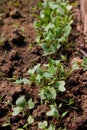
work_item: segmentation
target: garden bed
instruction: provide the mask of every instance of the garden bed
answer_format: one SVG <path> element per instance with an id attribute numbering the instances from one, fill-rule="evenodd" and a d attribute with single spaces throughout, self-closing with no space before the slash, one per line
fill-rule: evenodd
<path id="1" fill-rule="evenodd" d="M 66 91 L 62 93 L 58 93 L 55 100 L 58 106 L 62 102 L 62 106 L 59 110 L 60 115 L 62 115 L 62 113 L 67 112 L 67 114 L 62 119 L 58 120 L 54 117 L 45 115 L 49 110 L 50 109 L 48 105 L 49 103 L 47 100 L 45 104 L 42 103 L 38 94 L 40 90 L 40 85 L 36 86 L 36 84 L 31 85 L 27 84 L 16 84 L 15 81 L 20 78 L 22 79 L 25 78 L 29 78 L 28 70 L 32 68 L 39 63 L 42 65 L 47 63 L 49 59 L 45 56 L 43 56 L 43 51 L 41 47 L 36 44 L 35 40 L 37 36 L 36 31 L 34 27 L 34 23 L 36 19 L 35 14 L 39 15 L 39 11 L 37 7 L 37 2 L 38 4 L 39 0 L 31 0 L 33 1 L 28 0 L 22 1 L 23 0 L 19 0 L 17 1 L 10 2 L 6 2 L 1 6 L 3 7 L 1 11 L 0 20 L 0 56 L 0 130 L 16 130 L 19 128 L 23 128 L 23 127 L 27 122 L 27 113 L 23 116 L 21 113 L 16 116 L 11 116 L 12 110 L 12 105 L 16 106 L 15 105 L 16 100 L 20 97 L 23 96 L 25 97 L 27 101 L 32 98 L 35 105 L 35 107 L 29 111 L 30 115 L 34 118 L 34 122 L 24 129 L 35 130 L 39 130 L 38 125 L 39 122 L 47 121 L 49 125 L 52 124 L 55 126 L 55 130 L 86 130 L 87 128 L 87 73 L 86 69 L 85 71 L 81 68 L 78 69 L 73 71 L 67 78 L 65 87 L 66 87 Z M 83 61 L 83 56 L 86 56 L 87 48 L 87 47 L 84 36 L 83 30 L 83 26 L 81 17 L 80 6 L 79 1 L 76 0 L 76 3 L 71 11 L 73 17 L 72 30 L 69 36 L 69 42 L 73 44 L 71 46 L 68 50 L 64 50 L 62 47 L 59 52 L 59 55 L 57 51 L 57 54 L 52 56 L 55 60 L 58 60 L 60 54 L 62 53 L 67 56 L 67 60 L 63 62 L 69 69 L 73 61 L 77 61 L 80 66 Z"/>

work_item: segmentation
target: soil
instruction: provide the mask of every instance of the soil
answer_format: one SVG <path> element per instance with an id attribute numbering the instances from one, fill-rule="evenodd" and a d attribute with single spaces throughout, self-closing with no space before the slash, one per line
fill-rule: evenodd
<path id="1" fill-rule="evenodd" d="M 65 93 L 57 95 L 56 103 L 57 102 L 58 103 L 63 102 L 64 106 L 62 110 L 60 110 L 60 113 L 66 110 L 68 113 L 61 122 L 61 123 L 56 120 L 55 118 L 48 117 L 47 118 L 46 113 L 49 109 L 50 108 L 46 105 L 41 105 L 39 96 L 38 95 L 39 89 L 40 91 L 39 85 L 37 88 L 34 84 L 34 86 L 16 84 L 14 83 L 15 79 L 26 77 L 28 78 L 28 74 L 27 72 L 29 68 L 31 68 L 38 63 L 44 64 L 47 60 L 42 54 L 43 54 L 42 49 L 36 45 L 35 41 L 36 35 L 36 33 L 34 27 L 34 21 L 37 19 L 34 17 L 34 13 L 38 13 L 38 9 L 36 8 L 37 2 L 40 0 L 31 0 L 33 1 L 27 0 L 24 1 L 20 0 L 9 1 L 2 1 L 1 8 L 0 12 L 3 14 L 0 18 L 0 36 L 4 33 L 4 37 L 3 41 L 4 43 L 0 48 L 0 99 L 1 97 L 0 104 L 0 130 L 17 130 L 17 128 L 22 127 L 26 122 L 26 115 L 24 118 L 20 113 L 18 116 L 14 117 L 10 116 L 10 125 L 2 128 L 2 124 L 6 123 L 7 118 L 8 119 L 7 115 L 12 111 L 12 107 L 11 104 L 15 104 L 16 99 L 22 95 L 26 96 L 27 101 L 30 97 L 31 98 L 33 99 L 35 104 L 35 108 L 31 113 L 35 120 L 35 121 L 31 126 L 30 124 L 29 130 L 39 130 L 38 126 L 38 122 L 40 121 L 47 120 L 48 122 L 56 125 L 56 130 L 60 127 L 65 127 L 69 130 L 87 130 L 87 71 L 83 71 L 82 69 L 76 71 L 71 75 L 67 78 L 66 85 L 67 90 Z M 67 52 L 68 54 L 69 52 L 68 57 L 67 65 L 70 65 L 73 60 L 74 59 L 78 57 L 79 57 L 80 61 L 85 54 L 86 56 L 87 48 L 86 42 L 84 37 L 82 20 L 81 16 L 80 7 L 79 1 L 75 0 L 77 1 L 77 6 L 73 8 L 72 12 L 73 16 L 74 22 L 72 25 L 72 31 L 70 35 L 69 41 L 73 41 L 71 42 L 75 44 L 75 48 L 73 45 L 72 48 Z M 68 100 L 73 98 L 75 102 L 71 106 L 65 102 L 64 102 L 63 98 L 64 99 Z"/>

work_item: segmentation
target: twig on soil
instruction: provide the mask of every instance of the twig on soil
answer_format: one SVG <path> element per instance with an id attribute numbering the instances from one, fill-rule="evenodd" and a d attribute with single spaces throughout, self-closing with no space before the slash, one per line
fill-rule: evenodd
<path id="1" fill-rule="evenodd" d="M 84 50 L 80 49 L 79 51 L 86 57 L 87 57 L 87 54 Z"/>

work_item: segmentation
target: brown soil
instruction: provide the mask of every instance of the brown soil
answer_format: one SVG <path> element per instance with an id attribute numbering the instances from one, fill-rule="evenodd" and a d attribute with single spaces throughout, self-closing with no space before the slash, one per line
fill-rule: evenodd
<path id="1" fill-rule="evenodd" d="M 24 1 L 20 0 L 16 0 L 13 2 L 9 1 L 2 4 L 1 9 L 1 13 L 2 11 L 4 16 L 0 17 L 0 35 L 4 32 L 4 45 L 0 47 L 0 98 L 2 98 L 0 101 L 0 130 L 17 130 L 17 128 L 22 127 L 26 122 L 26 115 L 24 118 L 20 113 L 18 116 L 14 117 L 10 116 L 10 121 L 11 125 L 6 127 L 2 127 L 2 124 L 6 122 L 7 118 L 7 115 L 12 111 L 11 107 L 12 109 L 11 103 L 15 104 L 16 99 L 20 96 L 24 95 L 28 101 L 29 98 L 33 98 L 36 107 L 35 108 L 31 113 L 35 120 L 35 122 L 31 125 L 30 126 L 29 130 L 39 130 L 37 125 L 39 121 L 47 120 L 48 122 L 56 125 L 56 130 L 60 127 L 60 126 L 64 128 L 65 127 L 69 130 L 87 130 L 87 72 L 83 72 L 82 70 L 75 71 L 67 80 L 66 85 L 67 91 L 63 94 L 57 96 L 56 102 L 58 103 L 63 102 L 63 107 L 64 107 L 60 112 L 60 113 L 66 110 L 68 112 L 67 116 L 63 119 L 61 123 L 59 122 L 55 119 L 50 117 L 50 118 L 46 116 L 46 113 L 49 109 L 49 107 L 45 105 L 41 105 L 40 103 L 40 99 L 38 95 L 39 89 L 39 87 L 34 86 L 32 87 L 28 85 L 19 85 L 14 83 L 15 79 L 14 81 L 13 75 L 17 78 L 22 77 L 20 78 L 27 77 L 28 79 L 28 74 L 27 72 L 29 68 L 31 68 L 38 63 L 42 63 L 46 62 L 46 58 L 42 56 L 42 51 L 34 42 L 36 35 L 33 24 L 35 20 L 34 13 L 38 13 L 38 9 L 34 10 L 36 5 L 39 0 L 32 0 L 30 3 L 30 0 L 26 0 Z M 74 22 L 72 26 L 72 32 L 70 36 L 70 41 L 72 41 L 75 45 L 76 43 L 76 48 L 72 47 L 74 48 L 69 52 L 70 56 L 68 58 L 68 64 L 71 64 L 71 62 L 75 57 L 79 57 L 81 60 L 84 54 L 85 55 L 87 51 L 87 46 L 85 42 L 84 41 L 83 26 L 81 18 L 80 8 L 79 1 L 77 5 L 72 11 L 73 17 L 74 18 Z M 62 100 L 64 99 L 69 100 L 70 98 L 74 98 L 74 105 L 70 106 Z M 6 102 L 9 101 L 10 103 Z"/>

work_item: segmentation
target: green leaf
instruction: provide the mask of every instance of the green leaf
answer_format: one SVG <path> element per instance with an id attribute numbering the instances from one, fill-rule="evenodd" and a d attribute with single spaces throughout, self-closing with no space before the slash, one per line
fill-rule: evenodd
<path id="1" fill-rule="evenodd" d="M 41 22 L 34 22 L 34 27 L 36 28 L 41 27 Z"/>
<path id="2" fill-rule="evenodd" d="M 55 89 L 53 87 L 49 87 L 48 89 L 50 94 L 51 94 L 53 99 L 55 99 L 57 94 Z"/>
<path id="3" fill-rule="evenodd" d="M 57 81 L 59 82 L 55 82 L 57 83 L 55 84 L 57 88 L 58 86 L 58 90 L 61 92 L 67 91 L 66 90 L 65 85 L 65 81 Z"/>
<path id="4" fill-rule="evenodd" d="M 34 120 L 32 117 L 33 116 L 29 116 L 27 120 L 28 123 L 31 124 L 35 121 Z"/>
<path id="5" fill-rule="evenodd" d="M 48 125 L 47 121 L 42 121 L 44 122 L 39 122 L 38 125 L 39 128 L 42 129 L 46 128 Z"/>
<path id="6" fill-rule="evenodd" d="M 25 79 L 20 79 L 16 80 L 16 82 L 14 83 L 19 84 L 30 84 L 30 81 L 28 79 L 24 78 Z"/>
<path id="7" fill-rule="evenodd" d="M 2 127 L 6 127 L 10 125 L 9 123 L 6 123 L 2 124 Z"/>
<path id="8" fill-rule="evenodd" d="M 74 103 L 74 98 L 70 98 L 69 101 L 69 105 L 75 104 Z"/>
<path id="9" fill-rule="evenodd" d="M 35 71 L 39 69 L 40 65 L 41 64 L 37 64 L 36 67 L 35 65 L 33 69 L 29 69 L 28 71 L 28 74 L 32 75 L 36 72 Z"/>
<path id="10" fill-rule="evenodd" d="M 42 2 L 38 2 L 38 7 L 42 7 Z"/>
<path id="11" fill-rule="evenodd" d="M 51 73 L 47 72 L 46 71 L 43 75 L 43 77 L 48 78 L 52 78 L 53 76 Z"/>
<path id="12" fill-rule="evenodd" d="M 28 99 L 28 105 L 29 109 L 33 109 L 35 105 L 33 101 L 32 102 L 32 97 L 29 101 Z"/>
<path id="13" fill-rule="evenodd" d="M 79 68 L 79 66 L 77 62 L 74 62 L 72 66 L 73 71 L 74 70 L 78 70 Z"/>
<path id="14" fill-rule="evenodd" d="M 62 55 L 61 54 L 62 61 L 66 61 L 66 56 Z"/>
<path id="15" fill-rule="evenodd" d="M 87 57 L 83 56 L 83 60 L 86 65 L 87 65 Z"/>
<path id="16" fill-rule="evenodd" d="M 56 130 L 55 125 L 51 124 L 50 125 L 47 130 L 55 130 L 55 128 Z"/>
<path id="17" fill-rule="evenodd" d="M 57 94 L 55 89 L 54 88 L 49 86 L 47 86 L 43 87 L 40 91 L 39 96 L 40 96 L 42 100 L 47 99 L 55 99 Z"/>
<path id="18" fill-rule="evenodd" d="M 68 111 L 64 112 L 63 112 L 61 116 L 61 118 L 64 118 L 68 112 Z"/>
<path id="19" fill-rule="evenodd" d="M 39 83 L 41 82 L 42 76 L 39 74 L 37 74 L 36 78 Z"/>
<path id="20" fill-rule="evenodd" d="M 17 84 L 22 84 L 22 82 L 23 84 L 22 79 L 19 79 L 14 82 Z"/>
<path id="21" fill-rule="evenodd" d="M 19 97 L 16 101 L 16 105 L 20 107 L 24 107 L 26 104 L 26 100 L 24 96 Z"/>
<path id="22" fill-rule="evenodd" d="M 53 54 L 54 53 L 57 51 L 57 46 L 51 44 L 50 48 Z"/>
<path id="23" fill-rule="evenodd" d="M 44 10 L 41 10 L 40 13 L 40 17 L 43 18 L 45 17 Z"/>
<path id="24" fill-rule="evenodd" d="M 48 52 L 48 46 L 45 44 L 43 43 L 40 45 L 44 51 L 45 56 Z"/>
<path id="25" fill-rule="evenodd" d="M 25 130 L 23 128 L 19 128 L 16 130 Z"/>
<path id="26" fill-rule="evenodd" d="M 29 124 L 27 123 L 22 127 L 25 129 L 26 129 Z"/>
<path id="27" fill-rule="evenodd" d="M 62 103 L 60 103 L 58 107 L 59 108 L 63 107 L 62 106 Z"/>
<path id="28" fill-rule="evenodd" d="M 36 44 L 37 43 L 41 42 L 40 41 L 40 36 L 36 36 L 38 37 L 35 39 Z"/>
<path id="29" fill-rule="evenodd" d="M 50 28 L 51 29 L 52 29 L 56 26 L 50 22 L 51 23 L 47 23 L 49 24 L 45 27 L 45 31 L 48 32 Z"/>
<path id="30" fill-rule="evenodd" d="M 49 5 L 51 9 L 57 9 L 58 8 L 58 4 L 54 3 L 55 2 L 50 2 Z"/>
<path id="31" fill-rule="evenodd" d="M 23 78 L 25 79 L 22 79 L 22 82 L 25 84 L 30 84 L 30 82 L 27 78 Z"/>
<path id="32" fill-rule="evenodd" d="M 69 11 L 70 11 L 72 7 L 69 3 L 70 2 L 67 2 L 63 0 L 62 1 L 60 0 L 53 1 L 51 0 L 45 0 L 46 1 L 42 2 L 42 4 L 40 3 L 41 7 L 40 5 L 40 11 L 39 15 L 40 15 L 38 19 L 38 22 L 36 22 L 35 26 L 39 37 L 41 38 L 38 40 L 44 52 L 43 56 L 50 55 L 51 55 L 57 52 L 60 47 L 61 47 L 62 43 L 65 44 L 67 43 L 68 45 L 68 37 L 71 31 L 72 16 L 71 16 Z M 65 47 L 67 47 L 66 45 Z"/>
<path id="33" fill-rule="evenodd" d="M 56 46 L 57 50 L 59 50 L 61 46 L 58 42 Z"/>
<path id="34" fill-rule="evenodd" d="M 45 92 L 43 88 L 42 91 L 41 89 L 38 95 L 40 96 L 41 100 L 42 100 L 46 99 Z"/>
<path id="35" fill-rule="evenodd" d="M 87 69 L 87 57 L 83 56 L 83 60 L 84 62 L 82 64 L 83 70 L 86 71 Z"/>
<path id="36" fill-rule="evenodd" d="M 11 110 L 13 110 L 12 115 L 13 116 L 17 116 L 21 111 L 22 113 L 22 109 L 24 108 L 20 107 L 16 107 Z"/>
<path id="37" fill-rule="evenodd" d="M 69 25 L 68 25 L 64 28 L 65 36 L 68 36 L 70 34 L 71 30 L 71 26 Z"/>
<path id="38" fill-rule="evenodd" d="M 67 5 L 66 7 L 67 11 L 69 11 L 73 8 L 72 7 L 71 5 Z"/>
<path id="39" fill-rule="evenodd" d="M 55 108 L 53 108 L 53 109 L 47 112 L 46 115 L 49 116 L 59 117 L 59 113 L 57 109 Z"/>

